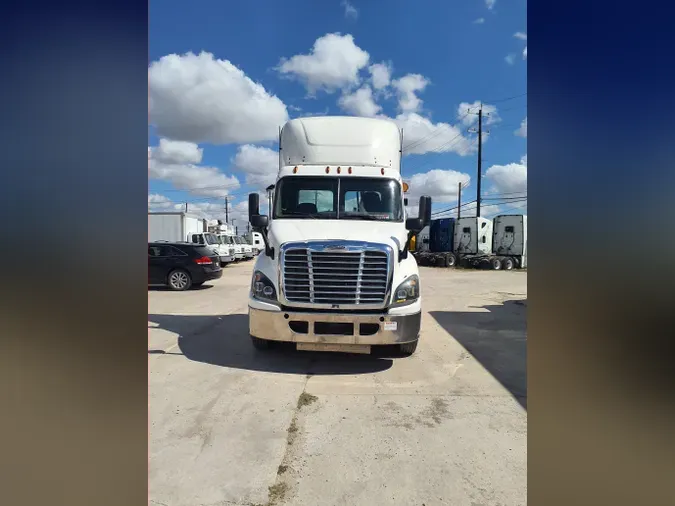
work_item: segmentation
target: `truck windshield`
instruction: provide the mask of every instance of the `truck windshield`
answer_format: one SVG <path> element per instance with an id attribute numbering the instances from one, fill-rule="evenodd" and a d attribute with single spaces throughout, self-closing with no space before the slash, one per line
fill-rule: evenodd
<path id="1" fill-rule="evenodd" d="M 204 234 L 207 244 L 211 245 L 215 245 L 219 244 L 218 237 L 213 234 L 209 234 L 211 233 L 207 234 Z"/>
<path id="2" fill-rule="evenodd" d="M 274 219 L 328 219 L 390 221 L 403 221 L 403 214 L 401 188 L 397 181 L 389 179 L 353 177 L 344 178 L 291 176 L 278 181 L 275 191 Z"/>

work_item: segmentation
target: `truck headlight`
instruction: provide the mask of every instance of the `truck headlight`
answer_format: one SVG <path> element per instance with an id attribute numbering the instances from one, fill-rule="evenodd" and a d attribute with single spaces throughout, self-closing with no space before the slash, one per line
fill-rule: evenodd
<path id="1" fill-rule="evenodd" d="M 403 306 L 414 303 L 420 297 L 419 277 L 416 275 L 412 275 L 399 285 L 394 293 L 393 306 Z"/>
<path id="2" fill-rule="evenodd" d="M 252 282 L 251 291 L 253 297 L 264 300 L 276 301 L 277 299 L 276 292 L 273 284 L 269 278 L 259 271 L 255 271 Z"/>

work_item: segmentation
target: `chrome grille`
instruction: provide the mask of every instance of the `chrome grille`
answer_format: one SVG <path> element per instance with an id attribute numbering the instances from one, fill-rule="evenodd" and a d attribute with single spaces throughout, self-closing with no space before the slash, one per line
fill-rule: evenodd
<path id="1" fill-rule="evenodd" d="M 386 251 L 378 250 L 344 251 L 320 251 L 304 247 L 293 247 L 285 250 L 283 254 L 283 288 L 287 302 L 323 305 L 384 305 L 387 293 L 389 274 L 389 259 Z"/>

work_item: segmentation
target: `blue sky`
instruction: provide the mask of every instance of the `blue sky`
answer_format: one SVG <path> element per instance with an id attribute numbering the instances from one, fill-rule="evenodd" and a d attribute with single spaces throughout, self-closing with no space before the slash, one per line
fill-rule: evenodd
<path id="1" fill-rule="evenodd" d="M 524 197 L 526 193 L 526 130 L 520 128 L 526 117 L 526 1 L 518 0 L 417 1 L 327 0 L 321 2 L 308 0 L 237 2 L 206 0 L 191 2 L 164 0 L 150 3 L 149 63 L 150 101 L 149 155 L 150 161 L 149 200 L 154 208 L 169 208 L 189 201 L 193 208 L 215 218 L 224 208 L 225 193 L 234 204 L 233 212 L 244 218 L 246 194 L 274 181 L 274 133 L 285 119 L 310 114 L 353 114 L 391 117 L 404 129 L 404 144 L 415 148 L 403 160 L 404 179 L 411 181 L 411 194 L 431 193 L 436 211 L 455 206 L 457 181 L 471 179 L 462 201 L 475 200 L 476 136 L 468 132 L 468 118 L 459 116 L 460 105 L 484 102 L 493 119 L 487 119 L 489 134 L 483 145 L 483 193 L 488 199 Z M 492 200 L 503 205 L 487 209 L 491 213 L 526 207 L 526 201 Z M 375 71 L 389 68 L 390 79 L 375 79 Z"/>

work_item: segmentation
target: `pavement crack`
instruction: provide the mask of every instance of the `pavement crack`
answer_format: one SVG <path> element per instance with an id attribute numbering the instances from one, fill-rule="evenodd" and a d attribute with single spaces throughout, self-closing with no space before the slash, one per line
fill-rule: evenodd
<path id="1" fill-rule="evenodd" d="M 301 422 L 299 418 L 304 408 L 316 402 L 319 399 L 306 391 L 309 380 L 313 375 L 311 369 L 317 358 L 312 358 L 308 365 L 308 371 L 302 391 L 298 397 L 291 421 L 287 431 L 287 435 L 285 448 L 280 465 L 278 466 L 276 480 L 268 489 L 268 502 L 261 506 L 276 506 L 282 504 L 289 496 L 292 492 L 291 483 L 300 477 L 298 469 L 295 469 L 290 465 L 297 450 L 297 442 L 301 435 Z"/>

